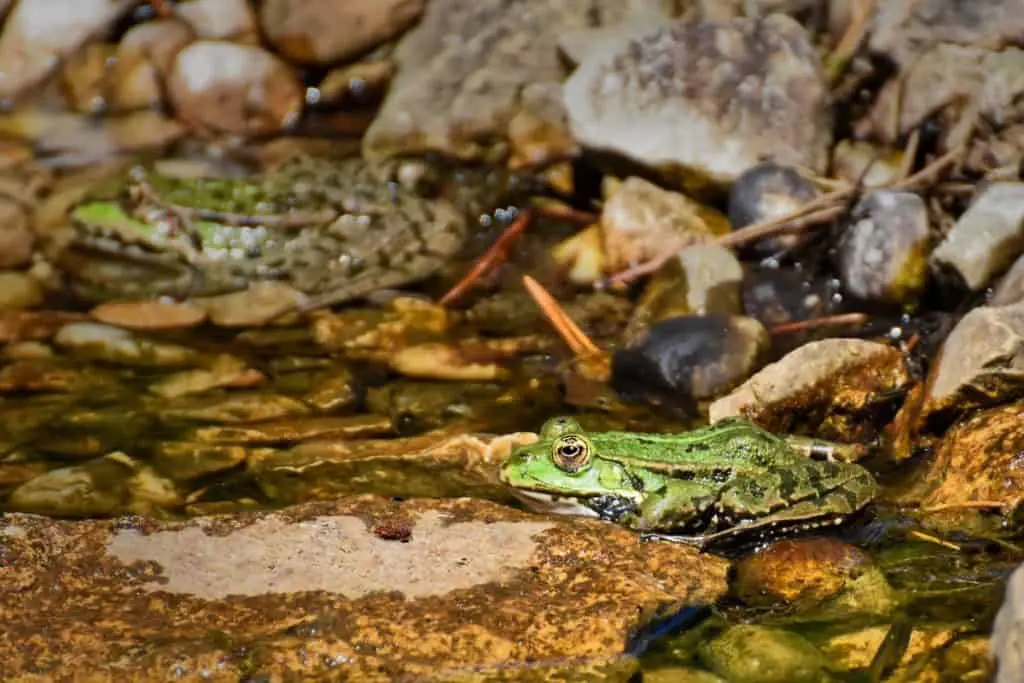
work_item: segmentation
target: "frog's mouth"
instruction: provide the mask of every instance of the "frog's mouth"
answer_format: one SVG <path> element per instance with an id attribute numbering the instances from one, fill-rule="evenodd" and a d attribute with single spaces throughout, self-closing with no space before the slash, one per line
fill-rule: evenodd
<path id="1" fill-rule="evenodd" d="M 596 518 L 601 517 L 599 513 L 587 505 L 585 500 L 577 497 L 564 496 L 538 491 L 519 489 L 512 489 L 513 495 L 533 511 L 565 515 L 583 516 Z"/>

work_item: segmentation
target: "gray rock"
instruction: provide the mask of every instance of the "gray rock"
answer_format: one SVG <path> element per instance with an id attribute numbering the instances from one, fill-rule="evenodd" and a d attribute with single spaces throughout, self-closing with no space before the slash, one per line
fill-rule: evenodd
<path id="1" fill-rule="evenodd" d="M 930 261 L 934 267 L 949 268 L 960 276 L 967 287 L 974 291 L 982 290 L 995 275 L 1006 269 L 1024 250 L 1024 182 L 999 182 L 990 185 L 979 193 L 970 206 L 960 217 L 944 240 L 931 254 Z"/>
<path id="2" fill-rule="evenodd" d="M 994 683 L 1017 683 L 1024 679 L 1024 564 L 1013 572 L 1008 582 L 1004 599 L 994 623 L 990 647 L 992 656 L 996 659 L 997 671 Z"/>
<path id="3" fill-rule="evenodd" d="M 996 306 L 1010 305 L 1020 302 L 1024 302 L 1024 256 L 1020 256 L 1001 279 L 993 292 L 989 305 Z"/>
<path id="4" fill-rule="evenodd" d="M 645 164 L 673 173 L 692 174 L 727 183 L 764 158 L 824 171 L 831 138 L 829 95 L 818 56 L 802 26 L 784 15 L 772 15 L 762 20 L 740 19 L 724 22 L 678 21 L 609 53 L 592 53 L 565 84 L 564 97 L 573 133 L 583 145 L 619 153 Z"/>
<path id="5" fill-rule="evenodd" d="M 927 273 L 927 248 L 929 240 L 929 221 L 927 207 L 918 195 L 907 192 L 875 191 L 863 198 L 854 209 L 853 222 L 844 234 L 838 252 L 839 272 L 845 287 L 851 294 L 862 299 L 899 303 L 911 301 L 924 287 Z"/>
<path id="6" fill-rule="evenodd" d="M 363 155 L 374 158 L 437 151 L 463 159 L 484 159 L 505 154 L 512 123 L 524 108 L 543 113 L 547 108 L 522 100 L 526 86 L 541 94 L 551 85 L 558 87 L 567 73 L 557 45 L 560 37 L 575 30 L 619 22 L 631 9 L 620 0 L 554 0 L 548 3 L 519 0 L 431 0 L 420 22 L 399 41 L 393 56 L 398 70 L 380 111 L 364 137 Z M 561 130 L 566 138 L 572 138 L 560 106 L 547 123 L 552 130 Z"/>
<path id="7" fill-rule="evenodd" d="M 922 420 L 932 413 L 949 409 L 963 409 L 971 406 L 991 404 L 1015 397 L 1024 389 L 1024 303 L 992 308 L 987 306 L 975 308 L 963 317 L 948 335 L 931 369 L 921 414 Z"/>
<path id="8" fill-rule="evenodd" d="M 942 42 L 991 49 L 998 49 L 1008 44 L 1018 42 L 1024 30 L 1024 0 L 971 0 L 967 2 L 960 0 L 888 0 L 877 4 L 877 10 L 868 45 L 872 51 L 884 53 L 899 64 L 909 64 L 931 46 Z"/>

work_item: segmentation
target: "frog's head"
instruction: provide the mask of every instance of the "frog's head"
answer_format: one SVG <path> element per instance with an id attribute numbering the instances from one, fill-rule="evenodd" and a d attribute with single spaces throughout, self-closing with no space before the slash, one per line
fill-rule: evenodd
<path id="1" fill-rule="evenodd" d="M 516 495 L 534 509 L 569 514 L 613 518 L 637 505 L 642 498 L 642 493 L 620 463 L 603 458 L 596 450 L 590 438 L 576 421 L 567 417 L 555 417 L 544 423 L 537 442 L 516 448 L 501 466 L 499 478 L 513 489 Z"/>

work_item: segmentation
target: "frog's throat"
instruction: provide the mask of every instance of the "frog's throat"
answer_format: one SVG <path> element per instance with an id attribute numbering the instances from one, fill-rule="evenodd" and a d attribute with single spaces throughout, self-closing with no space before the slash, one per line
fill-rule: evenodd
<path id="1" fill-rule="evenodd" d="M 561 515 L 567 515 L 593 517 L 599 517 L 598 513 L 585 504 L 581 498 L 566 496 L 560 496 L 556 494 L 518 489 L 512 491 L 514 496 L 522 502 L 529 508 L 537 512 L 543 512 Z"/>

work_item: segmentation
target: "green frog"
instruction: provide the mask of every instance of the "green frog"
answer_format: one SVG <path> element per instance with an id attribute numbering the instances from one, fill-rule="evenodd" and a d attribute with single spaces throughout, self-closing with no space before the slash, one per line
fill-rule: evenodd
<path id="1" fill-rule="evenodd" d="M 90 300 L 207 296 L 243 290 L 254 280 L 280 280 L 308 296 L 303 308 L 333 305 L 367 295 L 377 289 L 405 286 L 431 276 L 464 246 L 469 227 L 469 216 L 493 207 L 506 188 L 501 177 L 492 171 L 484 178 L 453 174 L 447 182 L 398 182 L 402 174 L 357 158 L 332 160 L 298 156 L 259 176 L 225 179 L 175 177 L 138 167 L 94 190 L 70 210 L 71 237 L 53 261 L 78 294 Z"/>
<path id="2" fill-rule="evenodd" d="M 877 486 L 871 474 L 858 464 L 810 458 L 827 443 L 798 437 L 780 437 L 740 418 L 725 419 L 711 426 L 680 434 L 613 432 L 588 433 L 572 418 L 558 417 L 545 422 L 537 442 L 516 448 L 501 465 L 500 477 L 526 505 L 538 510 L 603 518 L 652 535 L 672 535 L 675 539 L 702 545 L 722 541 L 756 539 L 841 524 L 875 498 Z"/>

